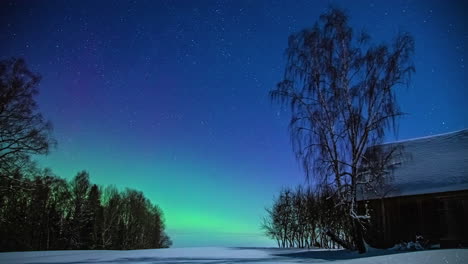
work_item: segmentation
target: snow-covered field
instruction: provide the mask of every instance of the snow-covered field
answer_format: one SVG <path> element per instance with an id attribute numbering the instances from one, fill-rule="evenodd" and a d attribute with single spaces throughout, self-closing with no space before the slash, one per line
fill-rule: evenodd
<path id="1" fill-rule="evenodd" d="M 375 250 L 364 255 L 341 250 L 322 250 L 318 249 L 310 250 L 288 249 L 258 248 L 236 248 L 204 247 L 202 248 L 180 248 L 145 250 L 119 251 L 111 251 L 107 250 L 99 251 L 49 251 L 0 253 L 0 263 L 10 264 L 21 263 L 35 264 L 52 263 L 60 264 L 119 263 L 142 263 L 146 264 L 155 263 L 175 264 L 186 263 L 210 263 L 214 264 L 245 263 L 267 264 L 278 263 L 334 263 L 338 264 L 347 263 L 377 263 L 419 263 L 423 264 L 436 263 L 468 263 L 468 249 L 455 249 L 403 252 L 384 250 Z"/>

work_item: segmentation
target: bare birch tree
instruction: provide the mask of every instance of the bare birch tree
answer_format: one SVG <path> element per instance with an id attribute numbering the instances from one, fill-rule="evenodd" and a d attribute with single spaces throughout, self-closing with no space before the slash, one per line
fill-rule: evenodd
<path id="1" fill-rule="evenodd" d="M 353 248 L 365 253 L 362 226 L 362 222 L 369 216 L 357 213 L 357 191 L 360 184 L 359 170 L 368 147 L 382 143 L 385 133 L 396 128 L 396 119 L 402 114 L 396 101 L 395 88 L 409 83 L 414 68 L 411 57 L 414 51 L 414 40 L 408 33 L 399 33 L 390 45 L 369 45 L 370 37 L 365 33 L 355 34 L 348 23 L 348 16 L 340 9 L 333 8 L 319 17 L 319 21 L 312 28 L 303 30 L 290 36 L 286 50 L 287 60 L 283 79 L 271 93 L 272 100 L 289 105 L 291 109 L 290 133 L 293 147 L 297 158 L 302 164 L 308 179 L 312 179 L 316 184 L 332 186 L 341 207 L 349 217 L 349 221 L 352 227 Z"/>

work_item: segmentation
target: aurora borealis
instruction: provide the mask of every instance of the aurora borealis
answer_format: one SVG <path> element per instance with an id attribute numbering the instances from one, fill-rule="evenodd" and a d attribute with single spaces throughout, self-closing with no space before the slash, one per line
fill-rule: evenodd
<path id="1" fill-rule="evenodd" d="M 468 97 L 466 57 L 468 34 L 468 26 L 465 18 L 466 4 L 453 1 L 449 6 L 441 1 L 310 1 L 168 1 L 1 1 L 0 6 L 0 43 L 3 57 L 24 57 L 31 69 L 42 75 L 38 100 L 40 110 L 54 125 L 54 134 L 59 144 L 47 157 L 37 157 L 39 165 L 52 168 L 57 175 L 69 179 L 81 170 L 88 170 L 94 183 L 139 189 L 163 209 L 169 234 L 177 247 L 214 245 L 219 246 L 255 246 L 272 245 L 259 231 L 264 209 L 282 186 L 293 186 L 304 182 L 304 177 L 295 160 L 289 142 L 287 127 L 289 119 L 288 110 L 270 103 L 268 92 L 281 79 L 284 65 L 284 52 L 289 34 L 311 26 L 331 3 L 347 9 L 353 26 L 366 29 L 376 43 L 386 41 L 399 30 L 409 31 L 416 40 L 415 73 L 411 87 L 398 91 L 400 106 L 408 115 L 400 121 L 398 140 L 453 131 L 468 127 L 467 101 Z"/>

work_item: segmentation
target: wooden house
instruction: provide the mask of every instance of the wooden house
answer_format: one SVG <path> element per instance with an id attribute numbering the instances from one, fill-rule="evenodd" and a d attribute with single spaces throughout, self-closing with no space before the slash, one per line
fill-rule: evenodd
<path id="1" fill-rule="evenodd" d="M 380 147 L 399 147 L 403 155 L 392 159 L 391 169 L 385 179 L 385 183 L 380 192 L 362 188 L 360 194 L 360 203 L 362 210 L 367 209 L 372 218 L 365 232 L 366 241 L 372 246 L 382 248 L 390 247 L 401 242 L 415 241 L 417 236 L 422 236 L 424 241 L 434 244 L 440 244 L 441 248 L 454 247 L 468 247 L 468 129 L 461 131 L 381 145 Z"/>

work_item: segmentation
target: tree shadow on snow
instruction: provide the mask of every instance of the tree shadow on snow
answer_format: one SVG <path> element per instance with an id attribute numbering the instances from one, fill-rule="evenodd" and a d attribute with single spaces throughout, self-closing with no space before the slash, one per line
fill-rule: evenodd
<path id="1" fill-rule="evenodd" d="M 292 258 L 315 259 L 330 260 L 328 261 L 337 260 L 345 260 L 363 258 L 379 256 L 388 255 L 407 253 L 409 252 L 401 251 L 379 250 L 374 250 L 370 252 L 364 253 L 366 254 L 361 254 L 347 250 L 319 250 L 308 250 L 297 252 L 286 253 L 272 254 L 275 256 L 285 257 Z"/>

